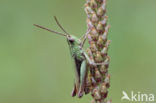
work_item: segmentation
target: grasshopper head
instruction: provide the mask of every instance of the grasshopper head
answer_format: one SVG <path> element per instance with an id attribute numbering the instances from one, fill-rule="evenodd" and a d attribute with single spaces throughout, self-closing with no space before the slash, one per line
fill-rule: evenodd
<path id="1" fill-rule="evenodd" d="M 78 45 L 82 42 L 79 40 L 80 39 L 72 35 L 67 35 L 66 38 L 67 36 L 67 40 L 70 46 L 71 45 L 75 45 L 76 44 Z"/>

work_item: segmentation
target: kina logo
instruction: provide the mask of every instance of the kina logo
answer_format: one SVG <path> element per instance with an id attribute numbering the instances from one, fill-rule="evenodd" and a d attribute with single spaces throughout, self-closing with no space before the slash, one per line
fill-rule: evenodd
<path id="1" fill-rule="evenodd" d="M 122 91 L 122 95 L 123 95 L 121 99 L 121 101 L 124 101 L 128 100 L 126 101 L 137 102 L 147 102 L 147 103 L 155 101 L 154 96 L 155 98 L 154 94 L 150 93 L 149 94 L 145 93 L 138 92 L 136 93 L 133 91 L 132 90 L 129 96 L 125 91 Z"/>

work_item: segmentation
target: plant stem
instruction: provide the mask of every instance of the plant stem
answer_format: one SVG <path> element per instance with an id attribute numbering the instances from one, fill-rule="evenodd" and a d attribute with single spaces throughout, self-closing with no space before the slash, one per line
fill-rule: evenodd
<path id="1" fill-rule="evenodd" d="M 110 40 L 107 39 L 108 35 L 108 31 L 110 27 L 107 23 L 108 16 L 106 16 L 106 0 L 86 0 L 85 9 L 85 11 L 87 15 L 87 24 L 88 30 L 91 30 L 89 34 L 88 35 L 88 39 L 90 47 L 87 50 L 87 52 L 91 60 L 92 60 L 96 63 L 104 63 L 104 64 L 97 66 L 89 66 L 89 78 L 88 78 L 86 83 L 91 82 L 90 90 L 92 95 L 93 99 L 92 103 L 111 103 L 111 100 L 106 100 L 108 93 L 108 89 L 110 86 L 110 75 L 108 74 L 108 70 L 110 58 L 108 55 L 108 47 L 110 43 Z"/>

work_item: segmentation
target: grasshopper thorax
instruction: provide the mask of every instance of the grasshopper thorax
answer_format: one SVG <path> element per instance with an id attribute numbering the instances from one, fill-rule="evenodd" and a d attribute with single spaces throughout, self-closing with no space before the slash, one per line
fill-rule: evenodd
<path id="1" fill-rule="evenodd" d="M 81 41 L 80 39 L 72 35 L 68 35 L 67 38 L 68 43 L 71 53 L 74 58 L 76 58 L 81 61 L 82 59 L 83 61 L 84 57 L 82 54 Z"/>

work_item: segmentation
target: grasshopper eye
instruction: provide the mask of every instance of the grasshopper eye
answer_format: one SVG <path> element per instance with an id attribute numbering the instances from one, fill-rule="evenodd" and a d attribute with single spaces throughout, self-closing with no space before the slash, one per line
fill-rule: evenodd
<path id="1" fill-rule="evenodd" d="M 67 38 L 67 40 L 71 43 L 73 43 L 75 40 L 72 36 L 68 35 Z"/>
<path id="2" fill-rule="evenodd" d="M 76 40 L 72 39 L 74 38 L 70 38 L 68 39 L 70 43 L 72 43 Z"/>

